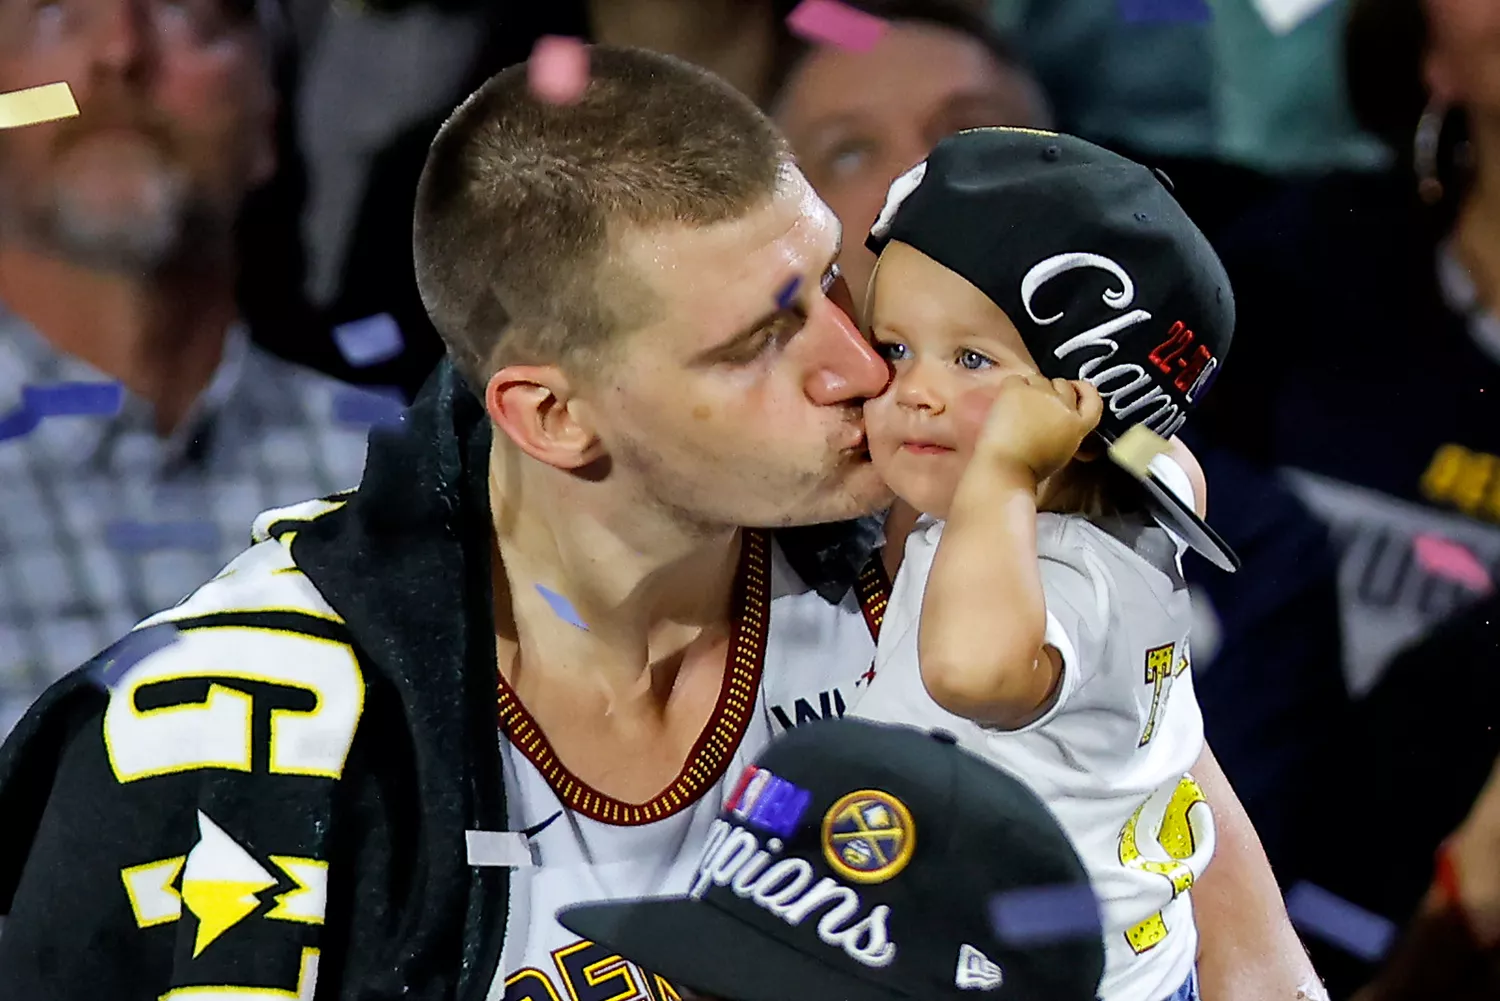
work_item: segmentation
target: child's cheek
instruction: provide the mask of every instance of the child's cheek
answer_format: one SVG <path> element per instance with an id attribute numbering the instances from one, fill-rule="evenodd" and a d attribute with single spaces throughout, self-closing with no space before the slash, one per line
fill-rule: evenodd
<path id="1" fill-rule="evenodd" d="M 956 436 L 961 449 L 965 455 L 972 453 L 976 440 L 983 429 L 994 401 L 998 393 L 998 386 L 985 386 L 971 389 L 961 394 L 954 403 L 953 409 L 956 428 Z"/>

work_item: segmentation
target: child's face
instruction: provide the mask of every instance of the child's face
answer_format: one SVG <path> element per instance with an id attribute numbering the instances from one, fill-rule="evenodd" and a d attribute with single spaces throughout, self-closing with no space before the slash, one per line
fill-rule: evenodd
<path id="1" fill-rule="evenodd" d="M 893 378 L 885 392 L 864 404 L 869 449 L 876 468 L 897 495 L 920 511 L 944 518 L 1000 383 L 1007 375 L 1040 372 L 1015 326 L 1000 308 L 969 282 L 908 245 L 893 241 L 885 248 L 873 276 L 869 302 L 869 320 L 875 348 L 892 366 Z"/>

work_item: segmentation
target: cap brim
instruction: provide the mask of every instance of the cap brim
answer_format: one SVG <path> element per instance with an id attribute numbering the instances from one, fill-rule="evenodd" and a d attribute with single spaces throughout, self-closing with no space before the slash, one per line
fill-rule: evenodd
<path id="1" fill-rule="evenodd" d="M 1153 501 L 1153 513 L 1185 542 L 1221 570 L 1232 573 L 1240 568 L 1240 559 L 1222 538 L 1187 505 L 1151 470 L 1141 482 Z"/>
<path id="2" fill-rule="evenodd" d="M 1137 477 L 1151 501 L 1152 512 L 1171 530 L 1192 548 L 1221 570 L 1231 573 L 1237 572 L 1241 565 L 1240 559 L 1222 538 L 1152 470 L 1148 470 L 1144 478 Z M 1100 437 L 1110 444 L 1114 441 L 1109 435 L 1100 431 Z"/>
<path id="3" fill-rule="evenodd" d="M 870 982 L 831 967 L 704 902 L 680 897 L 579 905 L 561 910 L 558 921 L 579 935 L 608 948 L 647 971 L 663 977 L 674 986 L 727 1001 L 787 1001 L 792 998 L 837 999 L 844 1001 L 911 1001 L 906 994 L 881 989 Z"/>

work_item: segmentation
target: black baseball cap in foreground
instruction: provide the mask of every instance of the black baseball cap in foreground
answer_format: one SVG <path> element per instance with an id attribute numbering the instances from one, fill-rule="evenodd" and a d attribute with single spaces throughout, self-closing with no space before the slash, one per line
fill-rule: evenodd
<path id="1" fill-rule="evenodd" d="M 1177 432 L 1213 382 L 1230 347 L 1236 312 L 1229 279 L 1217 255 L 1156 173 L 1137 163 L 1075 137 L 1026 129 L 987 128 L 964 131 L 941 141 L 926 160 L 895 181 L 866 245 L 878 255 L 891 240 L 904 242 L 970 282 L 998 305 L 1015 325 L 1045 377 L 1090 380 L 1106 404 L 1097 432 L 1110 445 L 1138 423 L 1167 439 Z M 1159 516 L 1190 545 L 1223 570 L 1238 570 L 1239 560 L 1223 540 L 1153 473 L 1143 483 Z"/>
<path id="2" fill-rule="evenodd" d="M 591 904 L 564 909 L 558 916 L 564 926 L 683 988 L 728 1001 L 935 1001 L 985 996 L 1004 1001 L 1094 1001 L 1104 963 L 1098 906 L 1074 848 L 1043 803 L 1021 783 L 960 749 L 947 734 L 839 719 L 798 728 L 773 742 L 731 788 L 686 896 Z M 1000 939 L 991 911 L 1009 899 L 1037 899 L 1069 914 L 1051 934 L 1019 943 Z"/>

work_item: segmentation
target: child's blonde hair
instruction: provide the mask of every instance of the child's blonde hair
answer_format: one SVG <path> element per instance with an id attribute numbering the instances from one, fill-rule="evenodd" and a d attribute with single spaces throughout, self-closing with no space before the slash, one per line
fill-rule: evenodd
<path id="1" fill-rule="evenodd" d="M 1076 457 L 1049 479 L 1038 497 L 1038 510 L 1051 513 L 1077 515 L 1091 519 L 1117 516 L 1142 510 L 1143 495 L 1131 476 L 1101 454 L 1096 458 L 1085 459 Z"/>

